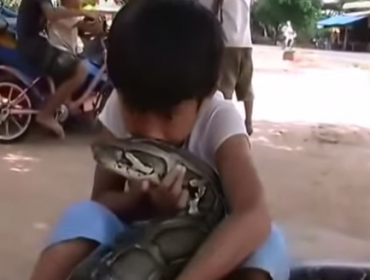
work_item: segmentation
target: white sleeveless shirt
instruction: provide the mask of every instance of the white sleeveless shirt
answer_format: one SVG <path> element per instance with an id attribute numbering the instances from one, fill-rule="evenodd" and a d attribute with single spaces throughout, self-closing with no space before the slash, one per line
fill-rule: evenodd
<path id="1" fill-rule="evenodd" d="M 232 102 L 224 99 L 221 92 L 216 92 L 209 102 L 202 106 L 192 131 L 186 148 L 199 158 L 206 162 L 217 171 L 215 160 L 215 154 L 217 150 L 225 140 L 232 136 L 239 134 L 247 135 L 243 119 Z M 118 138 L 125 138 L 130 136 L 125 127 L 120 110 L 119 99 L 116 91 L 114 91 L 109 98 L 99 118 L 101 122 L 112 134 Z"/>

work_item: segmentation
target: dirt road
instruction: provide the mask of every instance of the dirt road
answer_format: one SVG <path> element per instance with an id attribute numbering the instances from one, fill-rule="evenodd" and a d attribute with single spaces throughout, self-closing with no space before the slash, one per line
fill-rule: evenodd
<path id="1" fill-rule="evenodd" d="M 257 62 L 255 79 L 256 99 L 255 117 L 256 121 L 255 134 L 252 139 L 255 161 L 265 186 L 271 213 L 284 230 L 293 255 L 304 259 L 321 258 L 370 261 L 370 224 L 367 219 L 370 208 L 370 133 L 366 127 L 370 127 L 367 107 L 369 87 L 366 73 L 356 70 L 341 69 L 317 70 L 294 69 L 288 65 L 289 71 L 266 71 L 262 62 Z M 29 139 L 21 145 L 0 146 L 0 257 L 0 279 L 5 280 L 26 279 L 36 255 L 42 244 L 44 238 L 61 210 L 71 202 L 88 196 L 92 183 L 93 164 L 88 147 L 91 138 L 70 136 L 64 143 L 42 139 Z M 333 123 L 330 125 L 320 125 L 316 123 Z M 357 87 L 353 87 L 353 79 L 356 80 Z"/>

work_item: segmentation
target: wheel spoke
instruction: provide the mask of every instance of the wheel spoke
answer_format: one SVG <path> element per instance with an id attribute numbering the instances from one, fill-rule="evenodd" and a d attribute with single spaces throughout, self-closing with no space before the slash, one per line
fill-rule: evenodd
<path id="1" fill-rule="evenodd" d="M 26 96 L 27 89 L 23 91 L 14 99 L 15 100 L 10 101 L 10 105 L 13 106 L 15 106 L 25 99 L 25 94 Z"/>
<path id="2" fill-rule="evenodd" d="M 18 109 L 14 108 L 13 110 L 13 108 L 9 110 L 9 114 L 12 115 L 26 115 L 35 114 L 39 111 L 32 109 L 22 108 Z"/>
<path id="3" fill-rule="evenodd" d="M 9 121 L 6 120 L 4 123 L 5 127 L 5 135 L 8 136 L 10 134 L 9 129 Z"/>
<path id="4" fill-rule="evenodd" d="M 0 120 L 0 140 L 7 141 L 11 141 L 18 138 L 23 134 L 30 124 L 32 116 L 38 111 L 32 108 L 31 101 L 27 93 L 30 88 L 22 88 L 15 84 L 9 83 L 0 84 L 1 91 L 0 98 L 1 109 Z"/>
<path id="5" fill-rule="evenodd" d="M 8 95 L 8 100 L 10 100 L 11 102 L 13 93 L 13 87 L 10 87 L 10 91 Z"/>
<path id="6" fill-rule="evenodd" d="M 24 128 L 22 126 L 17 120 L 14 116 L 10 116 L 9 120 L 10 120 L 17 126 L 19 130 L 21 130 Z"/>

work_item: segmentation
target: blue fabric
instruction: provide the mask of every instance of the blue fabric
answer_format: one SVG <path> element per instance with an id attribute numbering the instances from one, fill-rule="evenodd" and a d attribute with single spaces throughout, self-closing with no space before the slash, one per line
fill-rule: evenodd
<path id="1" fill-rule="evenodd" d="M 250 257 L 246 259 L 242 266 L 242 267 L 255 268 L 265 271 L 269 273 L 272 279 L 277 280 L 285 280 L 289 279 L 290 273 L 290 263 L 289 256 L 287 250 L 287 246 L 285 240 L 281 231 L 276 225 L 273 225 L 271 232 L 268 238 Z"/>
<path id="2" fill-rule="evenodd" d="M 100 204 L 90 201 L 83 201 L 74 204 L 67 208 L 62 214 L 59 220 L 51 233 L 47 246 L 68 240 L 79 238 L 79 237 L 89 239 L 100 243 L 103 245 L 111 245 L 116 235 L 120 232 L 124 231 L 126 227 L 117 217 L 106 208 Z"/>
<path id="3" fill-rule="evenodd" d="M 337 15 L 317 22 L 317 25 L 320 26 L 328 27 L 331 26 L 344 26 L 349 24 L 360 20 L 366 17 L 367 17 L 367 15 L 363 16 L 359 16 L 343 15 Z"/>
<path id="4" fill-rule="evenodd" d="M 103 206 L 93 201 L 83 201 L 74 204 L 66 209 L 52 231 L 47 245 L 48 247 L 62 242 L 79 238 L 83 238 L 95 241 L 104 246 L 112 244 L 116 235 L 125 230 L 130 228 L 121 222 L 115 215 Z M 270 235 L 263 245 L 259 249 L 246 259 L 241 267 L 257 268 L 269 273 L 274 280 L 285 280 L 289 279 L 290 265 L 288 259 L 287 247 L 281 232 L 274 224 Z"/>

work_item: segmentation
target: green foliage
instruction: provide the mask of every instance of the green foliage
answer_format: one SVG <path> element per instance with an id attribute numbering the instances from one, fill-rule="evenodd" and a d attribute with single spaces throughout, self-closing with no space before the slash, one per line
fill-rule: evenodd
<path id="1" fill-rule="evenodd" d="M 89 5 L 94 6 L 96 2 L 95 0 L 83 0 L 83 6 Z"/>
<path id="2" fill-rule="evenodd" d="M 320 0 L 256 0 L 253 9 L 254 19 L 261 23 L 262 25 L 274 27 L 276 29 L 280 26 L 290 20 L 295 30 L 302 32 L 306 32 L 314 27 L 320 14 L 321 2 Z"/>
<path id="3" fill-rule="evenodd" d="M 21 1 L 22 0 L 0 0 L 3 5 L 10 8 L 15 9 L 17 9 L 18 8 Z M 95 5 L 96 0 L 83 0 L 83 5 Z"/>
<path id="4" fill-rule="evenodd" d="M 17 9 L 18 8 L 21 1 L 22 0 L 1 0 L 1 3 L 5 6 L 13 9 Z"/>

